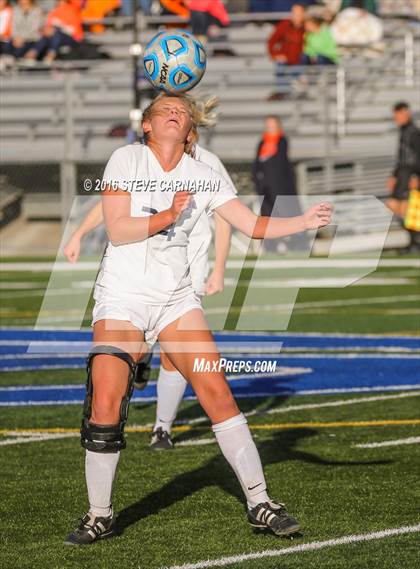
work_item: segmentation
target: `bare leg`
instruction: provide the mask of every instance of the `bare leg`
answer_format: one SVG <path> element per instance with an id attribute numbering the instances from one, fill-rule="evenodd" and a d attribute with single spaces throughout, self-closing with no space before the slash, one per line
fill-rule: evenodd
<path id="1" fill-rule="evenodd" d="M 249 430 L 246 419 L 237 406 L 223 372 L 219 367 L 219 352 L 201 310 L 196 309 L 189 312 L 180 319 L 167 326 L 159 335 L 159 342 L 174 365 L 191 384 L 201 405 L 213 424 L 213 430 L 222 452 L 237 476 L 245 495 L 249 509 L 269 500 L 267 493 L 265 480 L 259 455 Z M 194 363 L 196 359 L 208 361 L 211 371 L 198 372 L 194 370 Z"/>

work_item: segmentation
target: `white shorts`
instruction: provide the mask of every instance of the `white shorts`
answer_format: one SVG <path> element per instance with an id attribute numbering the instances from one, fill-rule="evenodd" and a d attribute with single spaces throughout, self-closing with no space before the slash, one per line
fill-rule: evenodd
<path id="1" fill-rule="evenodd" d="M 186 298 L 175 303 L 164 306 L 160 305 L 148 305 L 137 302 L 134 295 L 129 295 L 119 296 L 103 293 L 96 298 L 93 310 L 92 325 L 100 320 L 109 319 L 127 321 L 131 322 L 135 327 L 144 332 L 146 342 L 150 347 L 156 342 L 161 331 L 167 326 L 188 312 L 194 309 L 202 309 L 200 298 L 194 293 L 189 294 Z"/>

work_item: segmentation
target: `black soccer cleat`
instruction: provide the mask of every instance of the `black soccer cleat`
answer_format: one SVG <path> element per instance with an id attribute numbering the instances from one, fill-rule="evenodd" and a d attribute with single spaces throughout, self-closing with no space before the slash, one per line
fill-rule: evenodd
<path id="1" fill-rule="evenodd" d="M 174 444 L 169 433 L 161 428 L 163 427 L 159 427 L 152 433 L 149 447 L 152 450 L 160 451 L 161 450 L 169 450 L 174 448 Z"/>
<path id="2" fill-rule="evenodd" d="M 254 527 L 258 529 L 269 529 L 278 536 L 290 536 L 298 532 L 300 528 L 298 521 L 287 513 L 286 509 L 284 504 L 270 501 L 259 504 L 247 512 L 248 522 Z"/>
<path id="3" fill-rule="evenodd" d="M 79 526 L 68 536 L 64 542 L 65 545 L 76 545 L 74 546 L 88 545 L 98 540 L 109 538 L 115 535 L 115 517 L 113 514 L 108 517 L 98 517 L 88 512 L 80 522 Z"/>
<path id="4" fill-rule="evenodd" d="M 152 352 L 147 352 L 136 365 L 134 383 L 134 387 L 139 390 L 144 390 L 149 382 L 151 375 L 151 362 L 153 354 Z"/>

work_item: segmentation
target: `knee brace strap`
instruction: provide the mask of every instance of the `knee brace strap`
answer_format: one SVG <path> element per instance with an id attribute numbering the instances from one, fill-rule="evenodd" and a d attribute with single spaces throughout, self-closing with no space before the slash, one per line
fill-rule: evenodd
<path id="1" fill-rule="evenodd" d="M 81 433 L 81 443 L 84 448 L 93 452 L 106 453 L 114 453 L 126 448 L 126 443 L 123 430 L 120 423 L 115 425 L 98 425 L 90 422 L 84 419 L 82 424 Z"/>
<path id="2" fill-rule="evenodd" d="M 128 416 L 129 403 L 133 392 L 135 371 L 135 363 L 132 357 L 126 352 L 114 346 L 100 345 L 93 348 L 87 359 L 87 371 L 86 394 L 83 410 L 83 417 L 81 431 L 81 443 L 84 448 L 96 452 L 116 452 L 125 448 L 126 444 L 124 436 L 124 429 Z M 90 422 L 93 392 L 92 369 L 92 359 L 98 355 L 108 355 L 117 357 L 126 362 L 129 367 L 129 374 L 126 393 L 121 401 L 119 423 L 115 425 L 97 425 Z"/>

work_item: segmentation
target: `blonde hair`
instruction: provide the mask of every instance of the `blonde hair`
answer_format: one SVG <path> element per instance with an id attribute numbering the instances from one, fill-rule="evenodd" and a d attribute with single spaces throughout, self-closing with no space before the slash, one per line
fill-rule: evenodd
<path id="1" fill-rule="evenodd" d="M 155 104 L 164 98 L 175 98 L 182 101 L 188 109 L 191 117 L 192 125 L 190 132 L 190 140 L 185 142 L 185 152 L 193 156 L 195 151 L 195 145 L 198 141 L 199 137 L 198 128 L 203 127 L 209 128 L 215 125 L 217 121 L 218 115 L 215 111 L 218 104 L 218 98 L 214 96 L 204 100 L 185 94 L 171 94 L 161 93 L 150 103 L 143 113 L 142 121 L 150 120 L 153 114 Z M 144 139 L 147 145 L 148 134 L 143 132 Z"/>

